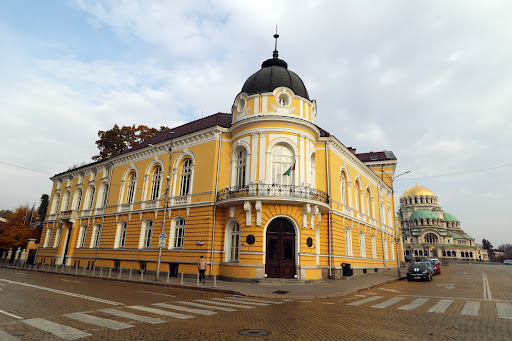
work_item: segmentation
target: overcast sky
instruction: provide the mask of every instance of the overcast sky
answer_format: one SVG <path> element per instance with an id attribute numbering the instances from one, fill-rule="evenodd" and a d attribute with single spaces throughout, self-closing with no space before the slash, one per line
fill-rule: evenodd
<path id="1" fill-rule="evenodd" d="M 429 188 L 438 196 L 441 207 L 458 218 L 463 229 L 479 242 L 485 237 L 495 245 L 512 242 L 512 222 L 506 216 L 512 206 L 512 56 L 512 1 L 293 1 L 35 1 L 0 1 L 0 109 L 2 142 L 0 146 L 0 209 L 12 209 L 23 203 L 38 203 L 41 195 L 51 191 L 50 176 L 91 158 L 96 153 L 97 132 L 118 125 L 174 126 L 218 112 L 228 113 L 245 80 L 260 68 L 262 61 L 271 57 L 274 46 L 273 34 L 277 23 L 280 37 L 278 44 L 279 55 L 304 81 L 311 98 L 317 100 L 318 109 L 317 124 L 359 152 L 392 150 L 398 158 L 397 174 L 410 171 L 395 182 L 397 198 L 409 187 L 418 184 Z M 9 166 L 5 163 L 33 169 L 39 172 Z"/>

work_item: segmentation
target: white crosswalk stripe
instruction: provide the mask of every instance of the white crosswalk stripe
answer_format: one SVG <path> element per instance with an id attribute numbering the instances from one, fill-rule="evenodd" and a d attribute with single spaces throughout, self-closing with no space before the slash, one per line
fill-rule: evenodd
<path id="1" fill-rule="evenodd" d="M 8 334 L 2 330 L 0 330 L 0 340 L 5 341 L 21 341 L 20 339 L 16 337 L 9 334 Z"/>
<path id="2" fill-rule="evenodd" d="M 480 301 L 467 301 L 464 306 L 462 310 L 461 309 L 461 314 L 464 315 L 478 316 L 479 314 L 481 303 Z"/>
<path id="3" fill-rule="evenodd" d="M 498 302 L 496 305 L 497 313 L 499 318 L 510 319 L 512 319 L 512 304 L 510 303 L 505 303 Z"/>
<path id="4" fill-rule="evenodd" d="M 444 313 L 450 306 L 454 301 L 454 300 L 441 299 L 437 304 L 427 310 L 428 312 L 439 313 Z"/>
<path id="5" fill-rule="evenodd" d="M 176 302 L 176 303 L 193 306 L 203 308 L 219 310 L 224 311 L 233 312 L 237 311 L 236 309 L 218 306 L 207 305 L 193 302 L 179 301 Z"/>
<path id="6" fill-rule="evenodd" d="M 223 302 L 204 300 L 194 300 L 197 302 L 205 303 L 223 306 L 237 308 L 250 309 L 255 308 L 254 306 L 250 306 L 239 304 L 223 303 Z"/>
<path id="7" fill-rule="evenodd" d="M 280 301 L 273 301 L 257 300 L 244 297 L 239 297 L 233 296 L 235 297 L 229 297 L 226 299 L 235 300 L 241 300 L 249 302 L 263 303 L 274 304 L 281 304 L 284 302 Z"/>
<path id="8" fill-rule="evenodd" d="M 381 299 L 384 296 L 374 296 L 361 300 L 349 303 L 346 305 L 357 306 L 358 306 L 371 302 Z"/>
<path id="9" fill-rule="evenodd" d="M 209 310 L 197 309 L 184 307 L 166 303 L 154 303 L 156 304 L 151 304 L 153 305 L 165 308 L 192 313 L 203 315 L 214 315 L 218 313 Z"/>
<path id="10" fill-rule="evenodd" d="M 115 330 L 121 330 L 129 328 L 134 327 L 133 325 L 122 322 L 117 321 L 98 317 L 86 314 L 87 313 L 78 312 L 76 313 L 64 314 L 62 316 L 82 322 L 99 326 Z"/>
<path id="11" fill-rule="evenodd" d="M 147 312 L 154 313 L 152 314 L 167 316 L 182 319 L 186 319 L 195 318 L 195 316 L 193 316 L 182 314 L 177 313 L 165 310 L 141 306 L 128 306 L 128 308 L 134 309 Z"/>
<path id="12" fill-rule="evenodd" d="M 99 311 L 108 314 L 133 320 L 147 323 L 154 324 L 165 323 L 166 321 L 156 318 L 149 317 L 135 314 L 116 309 L 100 309 L 102 310 L 97 310 Z"/>
<path id="13" fill-rule="evenodd" d="M 22 322 L 31 326 L 38 329 L 48 332 L 56 336 L 66 340 L 74 340 L 93 335 L 78 329 L 63 325 L 50 321 L 40 318 L 35 318 L 22 321 Z"/>
<path id="14" fill-rule="evenodd" d="M 267 303 L 255 302 L 250 302 L 238 299 L 234 299 L 218 298 L 213 298 L 213 300 L 215 300 L 225 302 L 232 302 L 246 304 L 261 306 L 268 306 L 271 305 Z"/>
<path id="15" fill-rule="evenodd" d="M 405 297 L 395 297 L 386 301 L 373 305 L 372 308 L 385 308 L 389 306 L 393 305 L 405 299 Z"/>
<path id="16" fill-rule="evenodd" d="M 425 298 L 419 298 L 406 305 L 400 307 L 397 309 L 406 310 L 413 310 L 421 306 L 426 303 L 429 299 Z"/>

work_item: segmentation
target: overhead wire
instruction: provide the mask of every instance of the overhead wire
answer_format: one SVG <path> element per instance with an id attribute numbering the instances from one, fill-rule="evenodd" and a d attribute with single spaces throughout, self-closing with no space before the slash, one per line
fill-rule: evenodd
<path id="1" fill-rule="evenodd" d="M 497 169 L 509 167 L 512 167 L 512 164 L 508 165 L 505 165 L 494 167 L 479 169 L 466 171 L 450 173 L 436 175 L 420 177 L 412 178 L 403 178 L 395 180 L 396 181 L 400 181 L 415 180 L 431 178 L 447 176 L 463 174 L 479 172 L 484 171 Z"/>

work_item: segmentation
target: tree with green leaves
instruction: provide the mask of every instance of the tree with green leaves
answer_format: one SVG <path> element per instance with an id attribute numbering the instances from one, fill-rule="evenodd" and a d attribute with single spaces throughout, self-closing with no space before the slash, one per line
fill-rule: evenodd
<path id="1" fill-rule="evenodd" d="M 169 128 L 161 125 L 160 129 L 152 128 L 143 125 L 135 126 L 136 125 L 128 126 L 123 126 L 121 129 L 116 123 L 113 128 L 105 131 L 99 131 L 98 134 L 99 139 L 95 142 L 100 150 L 99 154 L 92 157 L 93 160 L 100 160 L 117 155 L 123 151 L 130 148 L 159 133 L 169 129 Z"/>
<path id="2" fill-rule="evenodd" d="M 49 197 L 47 194 L 43 194 L 41 197 L 41 202 L 39 206 L 37 211 L 40 218 L 40 221 L 39 226 L 42 227 L 44 219 L 45 219 L 47 213 L 47 209 L 49 204 Z"/>
<path id="3" fill-rule="evenodd" d="M 492 244 L 488 240 L 484 239 L 482 241 L 482 248 L 488 251 L 489 259 L 490 261 L 494 261 L 494 249 Z"/>

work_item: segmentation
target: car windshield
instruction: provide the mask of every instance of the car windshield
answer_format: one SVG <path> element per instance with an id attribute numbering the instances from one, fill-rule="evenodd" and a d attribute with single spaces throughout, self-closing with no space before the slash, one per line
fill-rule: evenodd
<path id="1" fill-rule="evenodd" d="M 425 270 L 426 268 L 426 264 L 422 263 L 414 263 L 411 265 L 411 269 L 418 268 L 422 269 L 420 270 Z"/>

